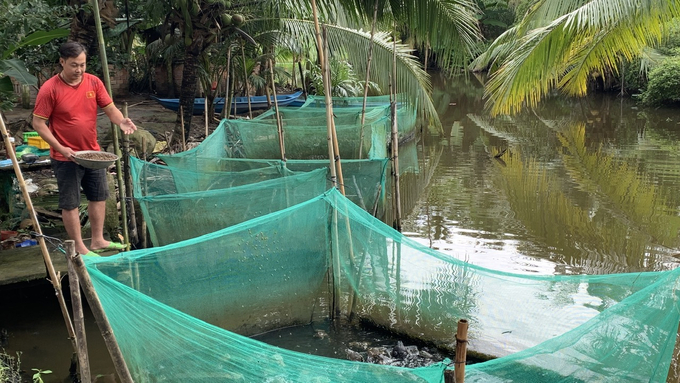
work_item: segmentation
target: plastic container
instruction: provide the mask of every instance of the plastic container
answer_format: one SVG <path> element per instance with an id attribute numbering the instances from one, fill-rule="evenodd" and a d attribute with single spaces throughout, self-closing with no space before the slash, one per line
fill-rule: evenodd
<path id="1" fill-rule="evenodd" d="M 36 240 L 30 239 L 28 239 L 16 244 L 15 247 L 27 247 L 34 246 L 38 244 Z"/>
<path id="2" fill-rule="evenodd" d="M 2 230 L 0 233 L 0 240 L 4 241 L 12 237 L 14 237 L 18 235 L 18 233 L 17 231 L 7 230 Z"/>
<path id="3" fill-rule="evenodd" d="M 40 149 L 48 149 L 50 148 L 49 144 L 40 137 L 36 136 L 37 137 L 28 137 L 28 145 L 34 146 Z"/>
<path id="4" fill-rule="evenodd" d="M 26 143 L 27 143 L 29 138 L 32 137 L 39 137 L 38 133 L 36 132 L 24 132 L 23 135 L 23 142 Z"/>

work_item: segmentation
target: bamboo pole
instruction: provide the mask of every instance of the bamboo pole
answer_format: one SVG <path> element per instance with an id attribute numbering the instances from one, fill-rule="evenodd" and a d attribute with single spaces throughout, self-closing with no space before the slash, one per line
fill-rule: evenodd
<path id="1" fill-rule="evenodd" d="M 121 383 L 134 383 L 117 342 L 113 331 L 93 285 L 82 258 L 78 253 L 68 259 L 73 265 L 79 279 L 79 282 L 103 338 Z"/>
<path id="2" fill-rule="evenodd" d="M 345 187 L 341 159 L 337 134 L 332 106 L 332 97 L 328 97 L 331 101 L 331 105 L 326 107 L 330 109 L 332 118 L 330 119 L 331 129 L 333 139 L 332 139 L 334 151 L 334 161 L 336 170 L 336 174 L 338 182 L 338 187 L 343 196 L 345 195 Z M 326 75 L 328 86 L 328 95 L 331 91 L 331 76 L 328 47 L 327 31 L 324 27 L 324 46 L 325 52 L 324 56 L 326 61 L 325 63 Z"/>
<path id="3" fill-rule="evenodd" d="M 330 93 L 330 82 L 325 73 L 326 62 L 324 58 L 324 52 L 317 11 L 316 0 L 312 0 L 312 7 L 315 33 L 319 63 L 322 73 L 325 91 L 326 112 L 327 126 L 327 135 L 330 167 L 330 176 L 333 187 L 337 187 L 336 167 L 334 161 L 335 154 L 334 151 L 333 139 L 332 122 L 333 118 L 332 99 Z"/>
<path id="4" fill-rule="evenodd" d="M 395 24 L 393 34 L 393 61 L 392 74 L 390 84 L 391 112 L 392 121 L 391 138 L 392 169 L 394 181 L 394 210 L 395 214 L 393 227 L 398 231 L 401 232 L 401 209 L 400 196 L 399 173 L 398 148 L 399 144 L 398 134 L 397 107 L 396 97 L 397 93 L 396 74 L 396 26 Z"/>
<path id="5" fill-rule="evenodd" d="M 248 81 L 248 75 L 246 65 L 246 61 L 244 48 L 244 44 L 241 44 L 241 50 L 243 63 L 244 77 L 245 96 L 247 100 L 248 106 L 249 116 L 251 120 L 253 118 L 252 111 L 249 86 Z M 236 111 L 236 106 L 235 109 Z"/>
<path id="6" fill-rule="evenodd" d="M 113 97 L 110 81 L 106 51 L 99 9 L 99 4 L 97 0 L 92 0 L 92 6 L 98 40 L 98 44 L 104 80 L 109 95 Z M 123 201 L 125 194 L 125 185 L 123 179 L 123 174 L 120 160 L 121 154 L 117 127 L 112 121 L 111 126 L 112 139 L 114 147 L 114 151 L 118 158 L 116 161 L 116 171 L 118 186 L 119 200 Z M 121 218 L 124 224 L 122 225 L 124 240 L 126 244 L 130 243 L 127 224 L 127 213 L 124 208 L 121 211 Z"/>
<path id="7" fill-rule="evenodd" d="M 18 182 L 35 231 L 38 235 L 37 238 L 49 278 L 48 280 L 52 283 L 67 330 L 69 339 L 72 344 L 73 349 L 77 354 L 77 345 L 72 321 L 62 293 L 61 280 L 61 276 L 59 272 L 55 271 L 50 255 L 45 242 L 39 222 L 22 173 L 12 144 L 10 140 L 10 137 L 3 118 L 0 114 L 0 132 L 2 135 L 6 151 L 11 160 L 15 173 Z"/>
<path id="8" fill-rule="evenodd" d="M 205 130 L 205 136 L 207 139 L 208 134 L 209 118 L 208 103 L 208 99 L 206 96 L 204 104 L 204 110 Z"/>
<path id="9" fill-rule="evenodd" d="M 379 0 L 376 0 L 374 4 L 374 10 L 370 38 L 368 55 L 366 68 L 366 72 L 362 105 L 361 124 L 360 133 L 359 154 L 358 158 L 361 159 L 362 157 L 363 143 L 364 132 L 365 116 L 368 91 L 370 76 L 370 72 L 371 64 L 372 60 L 375 30 L 377 21 L 377 15 Z"/>
<path id="10" fill-rule="evenodd" d="M 224 104 L 221 115 L 221 118 L 229 118 L 229 111 L 231 104 L 232 90 L 231 81 L 231 46 L 229 46 L 227 53 L 227 68 L 225 89 L 225 93 Z"/>
<path id="11" fill-rule="evenodd" d="M 455 379 L 456 383 L 464 383 L 465 375 L 465 368 L 467 347 L 468 337 L 467 338 L 468 330 L 468 321 L 465 319 L 460 319 L 458 322 L 456 337 L 455 362 Z"/>
<path id="12" fill-rule="evenodd" d="M 91 383 L 91 375 L 87 347 L 86 332 L 84 322 L 84 315 L 78 276 L 71 262 L 67 262 L 68 266 L 68 273 L 72 308 L 73 312 L 73 322 L 75 330 L 80 378 L 80 383 Z M 67 260 L 76 255 L 75 247 L 75 243 L 72 239 L 64 241 L 65 255 Z"/>
<path id="13" fill-rule="evenodd" d="M 296 71 L 296 66 L 297 56 L 294 52 L 293 54 L 292 70 L 291 73 L 292 73 L 291 80 L 291 88 L 294 89 L 296 88 L 297 82 L 295 71 Z"/>
<path id="14" fill-rule="evenodd" d="M 130 244 L 139 242 L 136 218 L 136 214 L 132 197 L 132 183 L 130 163 L 129 135 L 123 135 L 124 155 L 124 165 L 125 193 L 125 201 L 121 206 L 126 206 L 129 211 L 130 242 L 128 242 L 128 250 L 130 250 Z M 126 101 L 123 106 L 123 115 L 126 119 L 128 116 L 128 105 Z M 142 144 L 142 150 L 146 149 Z"/>
<path id="15" fill-rule="evenodd" d="M 298 67 L 300 74 L 301 83 L 305 99 L 307 99 L 308 93 L 307 91 L 305 78 L 304 73 L 302 66 L 302 60 L 301 58 L 298 62 Z"/>
<path id="16" fill-rule="evenodd" d="M 286 158 L 285 144 L 284 137 L 284 133 L 282 121 L 279 110 L 277 95 L 275 87 L 274 78 L 273 64 L 271 60 L 272 59 L 268 59 L 271 78 L 271 84 L 273 93 L 274 101 L 275 112 L 278 130 L 280 151 L 281 153 L 281 159 L 285 164 Z"/>
<path id="17" fill-rule="evenodd" d="M 182 127 L 182 151 L 186 151 L 186 142 L 185 131 Z M 180 118 L 180 122 L 181 126 L 184 127 L 183 109 L 182 105 L 179 106 Z"/>

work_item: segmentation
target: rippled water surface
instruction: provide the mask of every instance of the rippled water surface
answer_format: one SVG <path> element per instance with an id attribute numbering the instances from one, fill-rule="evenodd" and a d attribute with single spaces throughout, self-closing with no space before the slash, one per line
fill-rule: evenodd
<path id="1" fill-rule="evenodd" d="M 554 274 L 602 274 L 662 270 L 676 267 L 680 253 L 680 114 L 678 109 L 643 109 L 627 99 L 601 94 L 582 99 L 555 99 L 546 101 L 536 109 L 517 116 L 492 118 L 484 112 L 481 82 L 473 77 L 468 80 L 436 80 L 435 103 L 439 111 L 445 133 L 443 138 L 424 135 L 417 145 L 418 173 L 402 175 L 403 232 L 424 244 L 475 264 L 499 270 L 523 273 Z"/>

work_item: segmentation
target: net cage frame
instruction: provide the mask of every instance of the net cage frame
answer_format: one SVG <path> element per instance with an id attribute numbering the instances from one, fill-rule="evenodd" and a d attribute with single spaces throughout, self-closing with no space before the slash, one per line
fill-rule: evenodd
<path id="1" fill-rule="evenodd" d="M 392 229 L 332 189 L 313 199 L 215 232 L 170 245 L 86 260 L 86 265 L 136 381 L 180 380 L 189 382 L 222 379 L 233 381 L 329 382 L 441 382 L 449 361 L 413 369 L 346 361 L 298 353 L 262 343 L 247 337 L 258 331 L 303 323 L 337 309 L 341 315 L 353 311 L 358 317 L 399 334 L 430 341 L 445 349 L 455 342 L 455 326 L 460 317 L 470 321 L 469 348 L 498 358 L 466 367 L 466 382 L 523 382 L 534 381 L 567 382 L 664 382 L 673 356 L 680 315 L 678 309 L 678 285 L 680 270 L 604 275 L 545 276 L 512 274 L 472 265 L 426 247 Z"/>

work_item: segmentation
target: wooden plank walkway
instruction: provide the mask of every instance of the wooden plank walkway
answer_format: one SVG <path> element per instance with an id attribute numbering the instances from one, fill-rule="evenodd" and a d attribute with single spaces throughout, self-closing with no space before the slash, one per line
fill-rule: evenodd
<path id="1" fill-rule="evenodd" d="M 40 247 L 40 245 L 4 250 L 0 250 L 0 285 L 4 285 L 49 278 Z M 56 272 L 61 272 L 62 276 L 67 274 L 67 262 L 64 254 L 56 250 L 52 250 L 48 244 L 48 250 L 50 250 L 50 256 Z"/>
<path id="2" fill-rule="evenodd" d="M 0 250 L 0 286 L 49 278 L 42 253 L 39 245 L 20 248 L 15 248 L 4 250 Z M 68 272 L 67 262 L 64 254 L 55 249 L 47 242 L 47 246 L 55 271 L 60 272 L 62 276 L 66 276 Z M 117 251 L 109 251 L 101 254 L 101 256 L 109 256 L 117 253 Z M 89 245 L 89 240 L 86 240 L 86 245 Z"/>

